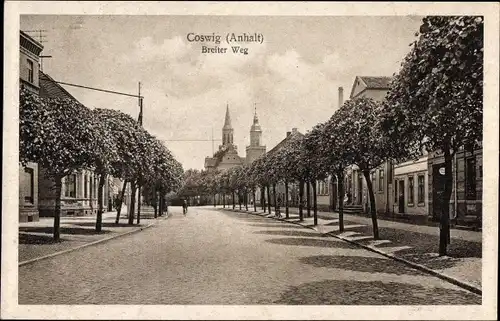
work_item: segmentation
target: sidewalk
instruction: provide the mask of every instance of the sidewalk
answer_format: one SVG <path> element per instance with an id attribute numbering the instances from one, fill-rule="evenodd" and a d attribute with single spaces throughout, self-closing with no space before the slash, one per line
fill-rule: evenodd
<path id="1" fill-rule="evenodd" d="M 285 209 L 282 208 L 282 220 L 297 224 L 314 229 L 321 233 L 343 239 L 379 253 L 414 265 L 422 266 L 427 269 L 429 273 L 435 273 L 442 277 L 457 281 L 473 291 L 480 292 L 482 272 L 482 232 L 458 230 L 451 230 L 451 242 L 448 246 L 448 256 L 438 257 L 439 233 L 439 228 L 378 219 L 380 240 L 373 239 L 371 218 L 354 215 L 344 215 L 344 232 L 340 233 L 339 228 L 338 213 L 326 212 L 318 212 L 318 225 L 314 226 L 313 217 L 306 218 L 300 223 L 297 209 L 291 208 L 289 212 L 289 219 L 285 219 Z M 249 207 L 248 213 L 274 218 L 274 214 L 265 213 L 258 207 L 256 213 Z M 239 211 L 237 206 L 235 211 Z"/>
<path id="2" fill-rule="evenodd" d="M 132 233 L 154 225 L 158 220 L 154 219 L 152 213 L 141 211 L 141 220 L 139 225 L 136 224 L 136 217 L 133 225 L 128 225 L 126 214 L 122 212 L 119 224 L 115 224 L 116 212 L 111 212 L 103 213 L 102 229 L 99 233 L 95 231 L 96 216 L 87 216 L 61 217 L 60 232 L 60 242 L 53 242 L 53 229 L 54 219 L 42 217 L 39 221 L 35 222 L 19 223 L 19 239 L 18 258 L 19 264 L 25 264 L 27 261 L 34 260 L 63 251 L 66 251 L 89 245 L 96 242 L 100 242 L 123 235 Z M 165 215 L 159 218 L 166 219 Z"/>

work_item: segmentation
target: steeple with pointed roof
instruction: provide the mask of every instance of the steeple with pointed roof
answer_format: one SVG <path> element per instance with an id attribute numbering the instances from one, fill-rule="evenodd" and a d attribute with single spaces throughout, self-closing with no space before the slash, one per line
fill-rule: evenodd
<path id="1" fill-rule="evenodd" d="M 264 153 L 265 153 L 266 147 L 261 145 L 262 141 L 262 130 L 258 120 L 257 111 L 256 112 L 256 105 L 254 108 L 254 114 L 253 123 L 250 130 L 250 145 L 246 147 L 246 153 L 247 163 L 251 163 L 257 158 Z"/>
<path id="2" fill-rule="evenodd" d="M 228 103 L 227 105 L 224 125 L 222 131 L 222 138 L 223 146 L 230 145 L 234 144 L 233 143 L 233 135 L 234 131 L 231 124 L 231 121 Z"/>

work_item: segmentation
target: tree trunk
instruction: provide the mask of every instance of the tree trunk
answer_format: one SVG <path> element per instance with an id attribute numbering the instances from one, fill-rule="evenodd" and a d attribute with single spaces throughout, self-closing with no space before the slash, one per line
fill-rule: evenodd
<path id="1" fill-rule="evenodd" d="M 224 192 L 222 196 L 223 209 L 224 208 L 226 207 L 226 193 Z"/>
<path id="2" fill-rule="evenodd" d="M 274 203 L 275 213 L 277 213 L 278 209 L 278 204 L 276 196 L 276 184 L 271 185 L 273 186 L 273 199 Z"/>
<path id="3" fill-rule="evenodd" d="M 103 189 L 105 182 L 105 176 L 104 174 L 100 174 L 99 180 L 98 193 L 97 198 L 98 196 L 98 209 L 96 223 L 96 232 L 101 232 L 102 230 L 102 224 L 103 204 Z"/>
<path id="4" fill-rule="evenodd" d="M 125 192 L 127 181 L 125 180 L 120 194 L 119 203 L 117 210 L 117 214 L 115 222 L 117 225 L 119 222 L 119 220 L 122 206 Z"/>
<path id="5" fill-rule="evenodd" d="M 317 210 L 317 203 L 316 186 L 316 180 L 314 180 L 310 183 L 312 184 L 313 198 L 313 207 L 314 223 L 315 227 L 318 223 Z"/>
<path id="6" fill-rule="evenodd" d="M 288 181 L 285 181 L 285 211 L 286 217 L 288 220 L 289 216 L 289 211 L 288 194 Z"/>
<path id="7" fill-rule="evenodd" d="M 265 195 L 265 187 L 263 184 L 260 189 L 261 197 L 261 207 L 264 213 L 266 213 Z"/>
<path id="8" fill-rule="evenodd" d="M 447 255 L 447 246 L 450 241 L 450 229 L 449 208 L 449 204 L 452 192 L 453 179 L 452 174 L 452 165 L 453 155 L 451 155 L 449 148 L 444 148 L 445 168 L 445 183 L 442 203 L 441 206 L 440 229 L 439 256 L 443 256 Z"/>
<path id="9" fill-rule="evenodd" d="M 159 216 L 162 216 L 164 209 L 164 204 L 161 192 L 159 191 L 158 192 L 159 211 Z"/>
<path id="10" fill-rule="evenodd" d="M 214 206 L 215 208 L 216 206 L 217 199 L 216 201 L 217 194 L 215 193 L 214 193 L 213 198 L 214 204 L 213 202 Z"/>
<path id="11" fill-rule="evenodd" d="M 232 191 L 232 204 L 233 202 L 232 207 L 234 211 L 235 208 L 235 193 L 236 192 Z"/>
<path id="12" fill-rule="evenodd" d="M 369 194 L 370 206 L 370 210 L 372 221 L 373 227 L 373 231 L 374 239 L 377 240 L 379 239 L 379 234 L 377 218 L 375 199 L 373 189 L 372 183 L 369 170 L 363 170 L 363 174 L 365 178 L 367 185 Z"/>
<path id="13" fill-rule="evenodd" d="M 248 192 L 249 191 L 245 190 L 244 198 L 244 202 L 246 210 L 247 212 L 248 210 Z"/>
<path id="14" fill-rule="evenodd" d="M 299 183 L 299 220 L 302 221 L 303 221 L 304 217 L 303 212 L 303 201 L 304 185 L 304 181 L 301 180 Z"/>
<path id="15" fill-rule="evenodd" d="M 338 173 L 337 171 L 337 179 L 338 193 L 337 198 L 339 202 L 338 208 L 339 210 L 339 228 L 340 232 L 344 232 L 343 207 L 344 209 L 344 182 L 343 171 L 339 171 Z"/>
<path id="16" fill-rule="evenodd" d="M 140 217 L 141 201 L 141 187 L 139 184 L 137 190 L 138 195 L 137 200 L 137 209 L 138 207 L 137 216 L 137 224 L 140 224 Z"/>
<path id="17" fill-rule="evenodd" d="M 53 235 L 54 241 L 58 242 L 60 239 L 60 225 L 61 207 L 61 203 L 62 181 L 62 176 L 57 176 L 54 178 L 55 184 L 55 194 L 56 198 L 55 201 L 54 218 L 54 222 Z"/>
<path id="18" fill-rule="evenodd" d="M 256 195 L 255 186 L 252 190 L 253 203 L 254 207 L 254 212 L 258 211 L 257 210 L 257 207 L 255 195 Z"/>
<path id="19" fill-rule="evenodd" d="M 157 201 L 157 196 L 156 187 L 153 187 L 153 196 L 152 200 L 154 209 L 154 218 L 157 218 L 158 216 L 158 214 L 157 209 L 158 211 L 157 204 L 158 206 Z"/>
<path id="20" fill-rule="evenodd" d="M 129 211 L 128 216 L 128 224 L 131 225 L 133 224 L 135 208 L 135 201 L 136 191 L 137 189 L 135 183 L 131 182 L 131 198 Z"/>
<path id="21" fill-rule="evenodd" d="M 306 184 L 306 191 L 307 195 L 306 199 L 307 203 L 307 217 L 311 217 L 311 185 L 309 181 L 307 181 Z"/>
<path id="22" fill-rule="evenodd" d="M 239 190 L 238 193 L 238 201 L 239 209 L 241 212 L 242 208 L 242 194 Z"/>
<path id="23" fill-rule="evenodd" d="M 89 205 L 92 216 L 93 214 L 93 200 L 94 184 L 93 186 L 94 181 L 91 174 L 90 176 L 89 174 Z"/>
<path id="24" fill-rule="evenodd" d="M 267 185 L 267 199 L 268 211 L 270 215 L 271 213 L 271 198 L 270 185 Z"/>

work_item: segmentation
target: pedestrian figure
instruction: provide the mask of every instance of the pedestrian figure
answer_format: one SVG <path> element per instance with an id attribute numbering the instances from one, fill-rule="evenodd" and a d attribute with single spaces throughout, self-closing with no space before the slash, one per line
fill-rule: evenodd
<path id="1" fill-rule="evenodd" d="M 186 200 L 183 200 L 183 206 L 182 204 L 183 208 L 183 214 L 186 215 L 188 209 L 188 205 Z"/>

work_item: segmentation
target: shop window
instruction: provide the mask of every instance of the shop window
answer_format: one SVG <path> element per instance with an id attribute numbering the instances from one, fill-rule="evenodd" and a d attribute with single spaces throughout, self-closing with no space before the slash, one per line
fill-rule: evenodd
<path id="1" fill-rule="evenodd" d="M 415 177 L 411 176 L 409 177 L 408 178 L 408 205 L 411 206 L 414 204 L 414 178 Z"/>
<path id="2" fill-rule="evenodd" d="M 423 175 L 418 175 L 418 203 L 421 204 L 425 203 L 425 176 Z"/>
<path id="3" fill-rule="evenodd" d="M 476 159 L 474 157 L 466 159 L 466 197 L 467 200 L 475 200 L 477 195 L 476 186 Z"/>

